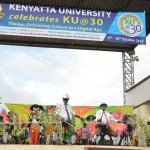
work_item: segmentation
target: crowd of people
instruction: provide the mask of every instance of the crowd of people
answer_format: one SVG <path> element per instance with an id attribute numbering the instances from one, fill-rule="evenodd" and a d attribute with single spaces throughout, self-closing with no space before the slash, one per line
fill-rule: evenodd
<path id="1" fill-rule="evenodd" d="M 30 107 L 31 113 L 28 120 L 28 124 L 22 124 L 21 126 L 17 124 L 16 125 L 12 124 L 11 123 L 11 119 L 9 124 L 5 124 L 2 116 L 2 112 L 6 112 L 5 113 L 10 119 L 12 115 L 11 111 L 2 103 L 0 103 L 0 143 L 19 144 L 73 144 L 71 145 L 77 144 L 81 144 L 85 145 L 90 144 L 104 145 L 107 144 L 105 138 L 106 135 L 110 136 L 109 143 L 113 145 L 112 137 L 117 137 L 118 135 L 117 130 L 116 132 L 111 129 L 110 125 L 110 121 L 117 122 L 115 123 L 120 123 L 122 122 L 117 120 L 113 117 L 114 116 L 107 111 L 106 112 L 107 105 L 106 103 L 102 103 L 100 104 L 100 108 L 101 109 L 96 112 L 96 116 L 95 135 L 94 134 L 91 140 L 91 138 L 89 130 L 86 123 L 85 119 L 78 115 L 73 112 L 72 107 L 68 102 L 70 98 L 68 94 L 64 94 L 62 97 L 63 102 L 62 103 L 57 105 L 57 109 L 53 115 L 55 116 L 55 121 L 56 121 L 60 120 L 61 124 L 59 127 L 55 124 L 47 128 L 51 131 L 49 133 L 45 124 L 44 126 L 40 117 L 40 111 L 43 111 L 43 107 L 39 105 L 35 104 Z M 83 126 L 79 129 L 80 131 L 80 135 L 78 135 L 75 129 L 75 117 L 79 118 L 81 121 Z M 66 134 L 69 133 L 69 137 L 66 137 L 65 133 Z M 62 128 L 65 130 L 60 130 L 60 128 Z M 58 132 L 57 128 L 59 128 Z"/>

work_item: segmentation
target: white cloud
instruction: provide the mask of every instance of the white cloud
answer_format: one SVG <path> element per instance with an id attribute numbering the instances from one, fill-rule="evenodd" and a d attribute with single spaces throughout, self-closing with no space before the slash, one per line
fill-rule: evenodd
<path id="1" fill-rule="evenodd" d="M 118 105 L 123 103 L 122 96 L 122 89 L 118 91 L 118 89 L 116 89 L 116 84 L 120 83 L 121 87 L 122 87 L 122 82 L 119 81 L 122 80 L 122 75 L 120 76 L 122 72 L 121 55 L 120 53 L 110 53 L 94 51 L 95 52 L 89 51 L 81 51 L 79 54 L 79 71 L 70 82 L 71 87 L 72 91 L 70 91 L 71 95 L 74 97 L 75 101 L 74 100 L 74 105 L 78 105 L 79 102 L 83 105 L 98 105 L 103 101 L 107 102 L 111 105 L 113 105 L 113 100 L 117 99 L 118 103 L 115 104 L 119 104 Z M 118 66 L 114 68 L 111 66 Z M 116 58 L 118 58 L 117 62 Z M 117 78 L 116 76 L 117 73 Z"/>
<path id="2" fill-rule="evenodd" d="M 70 96 L 70 103 L 73 105 L 99 105 L 103 101 L 107 102 L 110 105 L 123 105 L 123 88 L 122 65 L 122 54 L 110 52 L 94 51 L 59 49 L 36 48 L 30 47 L 6 46 L 0 46 L 0 95 L 4 102 L 17 103 L 32 103 L 47 104 L 55 104 L 61 102 L 61 97 L 64 93 L 68 93 Z M 135 63 L 135 78 L 136 82 L 141 80 L 150 74 L 150 66 L 149 68 L 150 60 L 149 58 L 150 54 L 150 46 L 148 42 L 147 46 L 138 46 L 135 50 L 141 61 Z M 146 39 L 150 42 L 150 36 Z"/>
<path id="3" fill-rule="evenodd" d="M 135 50 L 136 55 L 139 57 L 139 61 L 137 62 L 135 62 L 135 83 L 139 82 L 141 80 L 149 75 L 150 75 L 150 35 L 147 37 L 146 44 L 147 42 L 146 46 L 138 46 Z"/>

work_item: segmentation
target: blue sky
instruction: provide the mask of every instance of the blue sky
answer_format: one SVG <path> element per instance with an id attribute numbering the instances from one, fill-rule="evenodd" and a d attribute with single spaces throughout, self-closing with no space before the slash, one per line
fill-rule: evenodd
<path id="1" fill-rule="evenodd" d="M 110 105 L 123 105 L 123 87 L 122 64 L 122 54 L 118 53 L 98 51 L 75 50 L 63 49 L 46 48 L 15 46 L 0 45 L 0 94 L 3 102 L 13 103 L 38 104 L 55 104 L 60 102 L 63 100 L 61 98 L 64 93 L 68 93 L 70 96 L 70 103 L 73 105 L 98 105 L 104 101 Z M 135 63 L 135 82 L 138 82 L 150 74 L 150 41 L 150 35 L 147 39 L 147 46 L 138 46 L 135 50 L 137 56 L 139 57 L 140 61 Z"/>

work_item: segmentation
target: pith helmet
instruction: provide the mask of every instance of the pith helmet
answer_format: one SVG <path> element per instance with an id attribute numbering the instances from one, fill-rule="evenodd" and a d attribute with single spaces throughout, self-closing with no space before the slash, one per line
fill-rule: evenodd
<path id="1" fill-rule="evenodd" d="M 100 108 L 103 104 L 104 105 L 107 107 L 108 105 L 104 102 L 103 101 L 100 105 Z"/>
<path id="2" fill-rule="evenodd" d="M 62 98 L 63 99 L 68 99 L 69 101 L 69 95 L 68 94 L 64 94 Z"/>

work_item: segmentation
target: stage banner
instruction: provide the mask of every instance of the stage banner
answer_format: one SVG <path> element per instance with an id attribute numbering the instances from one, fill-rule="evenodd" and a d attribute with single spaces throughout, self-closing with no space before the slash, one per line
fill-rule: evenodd
<path id="1" fill-rule="evenodd" d="M 84 40 L 95 41 L 118 42 L 122 43 L 135 44 L 139 45 L 142 44 L 146 44 L 146 37 L 145 12 L 116 12 L 96 10 L 91 10 L 64 8 L 45 7 L 39 6 L 34 6 L 14 4 L 8 4 L 0 3 L 0 34 L 5 35 L 29 36 L 36 37 L 56 38 Z"/>
<path id="2" fill-rule="evenodd" d="M 10 119 L 5 113 L 1 114 L 3 118 L 0 119 L 0 139 L 2 139 L 5 141 L 1 142 L 0 140 L 0 144 L 53 144 L 52 140 L 54 135 L 53 136 L 54 131 L 60 134 L 61 135 L 57 140 L 57 144 L 62 143 L 62 138 L 64 142 L 65 141 L 70 138 L 71 138 L 71 135 L 69 131 L 63 128 L 62 127 L 61 122 L 56 114 L 57 109 L 57 105 L 41 105 L 35 104 L 31 105 L 25 104 L 15 104 L 5 103 L 6 107 L 10 110 L 11 114 L 11 115 Z M 84 123 L 88 124 L 87 125 L 89 136 L 89 141 L 90 139 L 91 141 L 95 134 L 95 125 L 97 124 L 95 118 L 96 112 L 100 109 L 99 106 L 73 106 L 73 112 L 78 115 L 84 118 L 84 122 L 82 121 L 78 118 L 74 118 L 72 121 L 71 126 L 74 126 L 77 136 L 77 137 L 81 137 L 81 133 L 82 129 Z M 123 120 L 124 117 L 129 116 L 132 114 L 133 107 L 131 106 L 108 106 L 107 111 L 111 113 L 114 118 L 120 121 Z M 122 132 L 127 130 L 127 123 L 118 123 L 110 122 L 111 129 L 116 132 L 118 132 L 119 137 L 122 133 Z M 7 135 L 7 137 L 3 139 L 4 135 Z"/>

